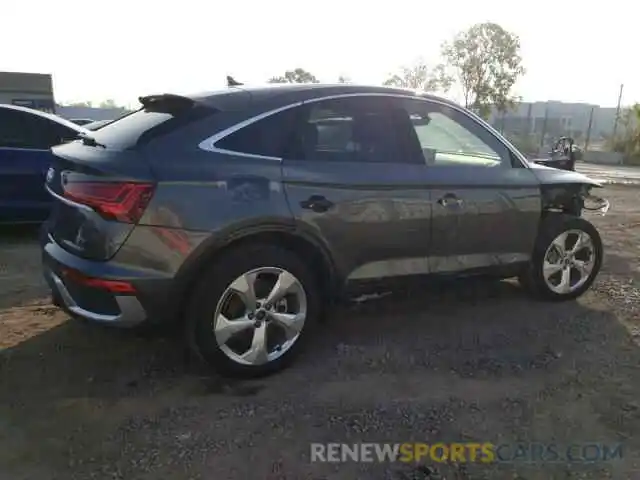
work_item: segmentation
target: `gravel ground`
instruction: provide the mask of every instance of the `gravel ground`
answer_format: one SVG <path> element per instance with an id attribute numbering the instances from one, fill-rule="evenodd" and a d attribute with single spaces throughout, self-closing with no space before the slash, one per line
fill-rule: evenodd
<path id="1" fill-rule="evenodd" d="M 467 479 L 640 478 L 640 390 L 640 351 L 636 342 L 640 334 L 639 188 L 608 186 L 604 194 L 613 202 L 609 215 L 591 217 L 601 231 L 607 249 L 604 269 L 593 289 L 577 302 L 553 304 L 531 301 L 514 282 L 461 281 L 447 286 L 394 295 L 335 312 L 308 351 L 292 368 L 266 380 L 246 382 L 225 382 L 189 360 L 171 335 L 142 336 L 72 321 L 47 302 L 32 231 L 5 237 L 0 257 L 0 479 L 317 479 Z M 623 443 L 623 459 L 607 463 L 579 464 L 406 465 L 385 463 L 310 463 L 310 442 L 412 442 L 553 442 L 564 444 L 582 442 Z"/>

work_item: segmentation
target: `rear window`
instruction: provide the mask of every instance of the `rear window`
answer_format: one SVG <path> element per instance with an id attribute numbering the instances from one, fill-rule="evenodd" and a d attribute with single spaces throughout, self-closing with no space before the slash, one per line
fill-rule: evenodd
<path id="1" fill-rule="evenodd" d="M 175 114 L 141 109 L 114 121 L 92 132 L 91 135 L 96 141 L 105 145 L 109 148 L 121 150 L 131 149 L 152 139 L 163 135 L 194 121 L 214 113 L 213 109 L 202 107 L 194 107 Z"/>

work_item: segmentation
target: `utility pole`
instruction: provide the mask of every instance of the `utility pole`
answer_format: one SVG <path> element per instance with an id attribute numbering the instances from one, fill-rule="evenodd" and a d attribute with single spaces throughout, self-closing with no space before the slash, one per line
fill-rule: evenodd
<path id="1" fill-rule="evenodd" d="M 591 109 L 589 119 L 587 131 L 586 133 L 586 137 L 584 150 L 585 154 L 588 150 L 589 145 L 592 126 L 593 118 L 595 107 L 594 105 Z"/>
<path id="2" fill-rule="evenodd" d="M 619 94 L 616 111 L 613 130 L 612 137 L 613 142 L 615 142 L 618 123 L 619 119 L 621 103 L 622 93 L 623 95 L 623 89 L 624 85 L 622 83 L 620 86 Z"/>
<path id="3" fill-rule="evenodd" d="M 547 101 L 547 103 L 545 107 L 545 115 L 543 121 L 541 137 L 540 142 L 540 153 L 544 147 L 544 143 L 546 132 L 549 106 Z"/>

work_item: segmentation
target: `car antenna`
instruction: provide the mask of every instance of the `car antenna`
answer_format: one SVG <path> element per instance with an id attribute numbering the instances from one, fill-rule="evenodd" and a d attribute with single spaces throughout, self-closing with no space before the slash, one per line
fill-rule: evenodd
<path id="1" fill-rule="evenodd" d="M 226 77 L 227 81 L 227 86 L 230 87 L 240 86 L 243 85 L 243 84 L 237 81 L 232 77 L 230 76 L 228 76 Z"/>

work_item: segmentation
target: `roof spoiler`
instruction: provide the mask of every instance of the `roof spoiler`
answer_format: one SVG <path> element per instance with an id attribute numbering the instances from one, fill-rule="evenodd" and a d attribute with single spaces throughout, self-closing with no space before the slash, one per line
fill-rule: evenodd
<path id="1" fill-rule="evenodd" d="M 164 93 L 166 94 L 161 94 L 142 96 L 138 98 L 139 101 L 145 109 L 159 112 L 174 113 L 179 111 L 186 110 L 194 106 L 196 102 L 191 98 L 179 95 Z"/>
<path id="2" fill-rule="evenodd" d="M 227 76 L 226 78 L 228 87 L 235 87 L 243 85 L 244 84 L 237 81 L 232 77 L 231 76 Z"/>

